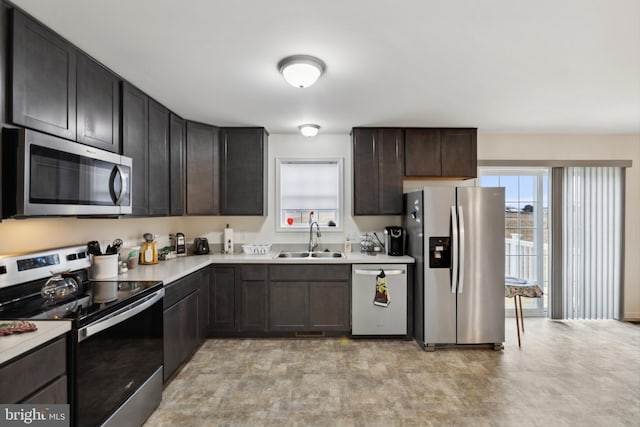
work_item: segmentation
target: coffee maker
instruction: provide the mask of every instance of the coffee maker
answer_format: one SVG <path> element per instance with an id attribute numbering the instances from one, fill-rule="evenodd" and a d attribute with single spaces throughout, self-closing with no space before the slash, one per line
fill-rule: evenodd
<path id="1" fill-rule="evenodd" d="M 405 240 L 405 233 L 403 228 L 398 226 L 388 226 L 384 228 L 385 250 L 386 255 L 393 256 L 404 256 Z"/>

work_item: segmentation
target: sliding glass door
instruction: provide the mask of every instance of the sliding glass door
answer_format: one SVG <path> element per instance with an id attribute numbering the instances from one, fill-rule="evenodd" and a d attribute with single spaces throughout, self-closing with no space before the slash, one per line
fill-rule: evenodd
<path id="1" fill-rule="evenodd" d="M 549 168 L 530 168 L 480 167 L 480 185 L 487 187 L 505 187 L 505 275 L 516 277 L 537 283 L 543 289 L 545 296 L 541 298 L 522 298 L 524 315 L 533 316 L 544 316 L 547 310 L 549 282 Z M 505 304 L 507 311 L 513 311 L 513 301 L 510 297 Z"/>

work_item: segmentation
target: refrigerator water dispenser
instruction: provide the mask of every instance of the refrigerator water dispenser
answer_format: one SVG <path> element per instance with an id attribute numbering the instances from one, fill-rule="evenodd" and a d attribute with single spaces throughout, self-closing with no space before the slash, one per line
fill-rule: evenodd
<path id="1" fill-rule="evenodd" d="M 429 237 L 429 268 L 451 268 L 450 237 Z"/>

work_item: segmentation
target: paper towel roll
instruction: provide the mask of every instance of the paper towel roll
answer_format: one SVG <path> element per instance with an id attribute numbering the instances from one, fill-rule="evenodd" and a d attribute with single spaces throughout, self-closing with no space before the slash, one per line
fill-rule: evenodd
<path id="1" fill-rule="evenodd" d="M 233 248 L 234 244 L 233 237 L 233 229 L 228 227 L 224 229 L 224 242 L 223 246 L 225 255 L 226 254 L 233 254 Z"/>

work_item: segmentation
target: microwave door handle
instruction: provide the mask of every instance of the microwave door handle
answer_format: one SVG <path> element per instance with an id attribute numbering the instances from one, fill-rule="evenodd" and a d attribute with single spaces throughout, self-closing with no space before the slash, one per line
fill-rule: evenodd
<path id="1" fill-rule="evenodd" d="M 111 175 L 109 186 L 110 186 L 110 192 L 115 205 L 120 206 L 124 199 L 126 195 L 127 179 L 121 166 L 119 165 L 115 165 Z M 119 195 L 116 198 L 115 193 L 115 179 L 119 174 L 120 180 L 120 184 L 121 186 Z"/>

